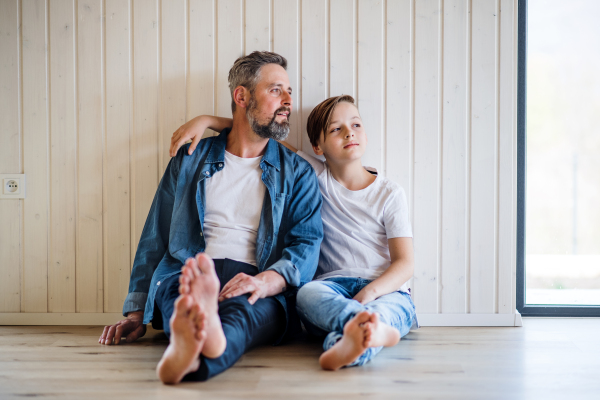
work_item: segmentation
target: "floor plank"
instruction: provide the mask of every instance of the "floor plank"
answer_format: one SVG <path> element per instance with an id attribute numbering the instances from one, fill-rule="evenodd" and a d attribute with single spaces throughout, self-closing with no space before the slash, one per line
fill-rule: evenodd
<path id="1" fill-rule="evenodd" d="M 319 343 L 302 340 L 283 346 L 258 348 L 248 353 L 231 369 L 207 382 L 165 386 L 156 379 L 155 368 L 167 344 L 165 336 L 160 332 L 149 330 L 146 336 L 136 343 L 109 347 L 96 344 L 101 331 L 100 327 L 0 326 L 0 398 L 41 397 L 45 399 L 168 399 L 172 398 L 183 399 L 305 399 L 310 398 L 345 399 L 435 399 L 505 399 L 600 398 L 600 319 L 535 319 L 527 318 L 522 328 L 469 328 L 427 327 L 410 333 L 395 347 L 383 350 L 375 360 L 363 367 L 330 372 L 320 370 L 317 360 L 321 351 Z"/>

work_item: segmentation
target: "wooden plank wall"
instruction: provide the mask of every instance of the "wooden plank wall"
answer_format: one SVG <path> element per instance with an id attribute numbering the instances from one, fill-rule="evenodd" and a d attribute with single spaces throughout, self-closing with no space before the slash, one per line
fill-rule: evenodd
<path id="1" fill-rule="evenodd" d="M 0 0 L 0 173 L 27 173 L 27 199 L 0 201 L 0 313 L 119 313 L 126 294 L 132 260 L 156 187 L 169 159 L 167 152 L 173 130 L 201 112 L 231 115 L 227 73 L 235 58 L 255 50 L 273 50 L 287 57 L 294 104 L 290 143 L 311 151 L 305 128 L 310 109 L 330 95 L 350 94 L 356 97 L 369 137 L 369 146 L 364 161 L 406 188 L 415 236 L 416 266 L 413 288 L 418 312 L 428 314 L 514 314 L 516 130 L 516 0 Z"/>

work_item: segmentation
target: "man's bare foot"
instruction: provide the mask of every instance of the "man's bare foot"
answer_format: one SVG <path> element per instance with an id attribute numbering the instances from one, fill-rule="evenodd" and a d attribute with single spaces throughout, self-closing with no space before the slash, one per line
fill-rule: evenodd
<path id="1" fill-rule="evenodd" d="M 370 320 L 371 314 L 367 311 L 363 311 L 346 323 L 343 330 L 343 337 L 332 347 L 326 351 L 320 356 L 319 361 L 322 368 L 328 370 L 336 370 L 353 362 L 368 348 L 365 344 L 365 339 L 366 331 L 364 325 Z"/>
<path id="2" fill-rule="evenodd" d="M 180 382 L 187 373 L 195 371 L 200 367 L 200 353 L 206 340 L 206 333 L 203 329 L 204 323 L 204 318 L 198 305 L 193 303 L 193 299 L 187 295 L 182 295 L 176 300 L 173 314 L 170 320 L 170 325 L 171 331 L 170 342 L 157 367 L 157 375 L 162 382 L 168 384 L 174 384 Z"/>
<path id="3" fill-rule="evenodd" d="M 388 347 L 396 345 L 400 339 L 400 332 L 396 329 L 389 325 L 384 323 L 379 319 L 379 315 L 376 313 L 372 313 L 369 322 L 365 323 L 366 336 L 365 343 L 366 347 L 378 347 L 383 346 Z"/>
<path id="4" fill-rule="evenodd" d="M 212 358 L 216 358 L 224 353 L 226 346 L 226 340 L 218 313 L 218 296 L 220 289 L 220 283 L 215 271 L 214 263 L 210 257 L 204 253 L 199 253 L 195 258 L 187 260 L 180 279 L 180 287 L 185 286 L 179 292 L 188 288 L 188 293 L 199 306 L 206 317 L 205 329 L 207 336 L 202 352 L 205 357 Z"/>

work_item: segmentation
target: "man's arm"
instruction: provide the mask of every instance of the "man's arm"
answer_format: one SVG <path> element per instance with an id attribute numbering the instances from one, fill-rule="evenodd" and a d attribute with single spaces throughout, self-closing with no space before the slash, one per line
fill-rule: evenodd
<path id="1" fill-rule="evenodd" d="M 279 273 L 285 280 L 288 286 L 299 287 L 313 279 L 318 263 L 321 242 L 323 238 L 323 228 L 321 216 L 321 210 L 322 198 L 317 179 L 312 167 L 308 166 L 296 178 L 287 209 L 287 231 L 284 237 L 284 247 L 281 258 L 267 269 Z"/>
<path id="2" fill-rule="evenodd" d="M 169 163 L 157 190 L 139 242 L 130 278 L 129 291 L 123 307 L 123 314 L 126 318 L 111 326 L 106 326 L 99 340 L 99 344 L 112 344 L 114 339 L 114 344 L 119 344 L 121 337 L 126 336 L 128 342 L 135 340 L 145 334 L 145 327 L 143 323 L 143 315 L 153 273 L 168 249 L 169 235 L 177 178 L 183 155 L 183 150 L 173 159 Z"/>

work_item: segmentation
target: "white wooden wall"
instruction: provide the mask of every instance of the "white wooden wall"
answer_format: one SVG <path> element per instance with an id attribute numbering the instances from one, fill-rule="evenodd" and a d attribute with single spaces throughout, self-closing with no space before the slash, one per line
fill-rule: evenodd
<path id="1" fill-rule="evenodd" d="M 408 194 L 414 226 L 416 264 L 413 292 L 422 324 L 480 324 L 482 314 L 490 324 L 512 325 L 515 313 L 516 51 L 516 0 L 0 0 L 0 173 L 27 173 L 27 199 L 0 201 L 0 323 L 101 323 L 115 318 L 126 295 L 133 257 L 157 184 L 169 160 L 168 151 L 171 133 L 189 118 L 204 113 L 230 116 L 230 98 L 226 73 L 237 57 L 255 50 L 273 50 L 288 58 L 294 105 L 290 143 L 310 150 L 305 130 L 308 113 L 321 100 L 341 93 L 355 95 L 370 139 L 364 161 L 403 186 Z"/>

